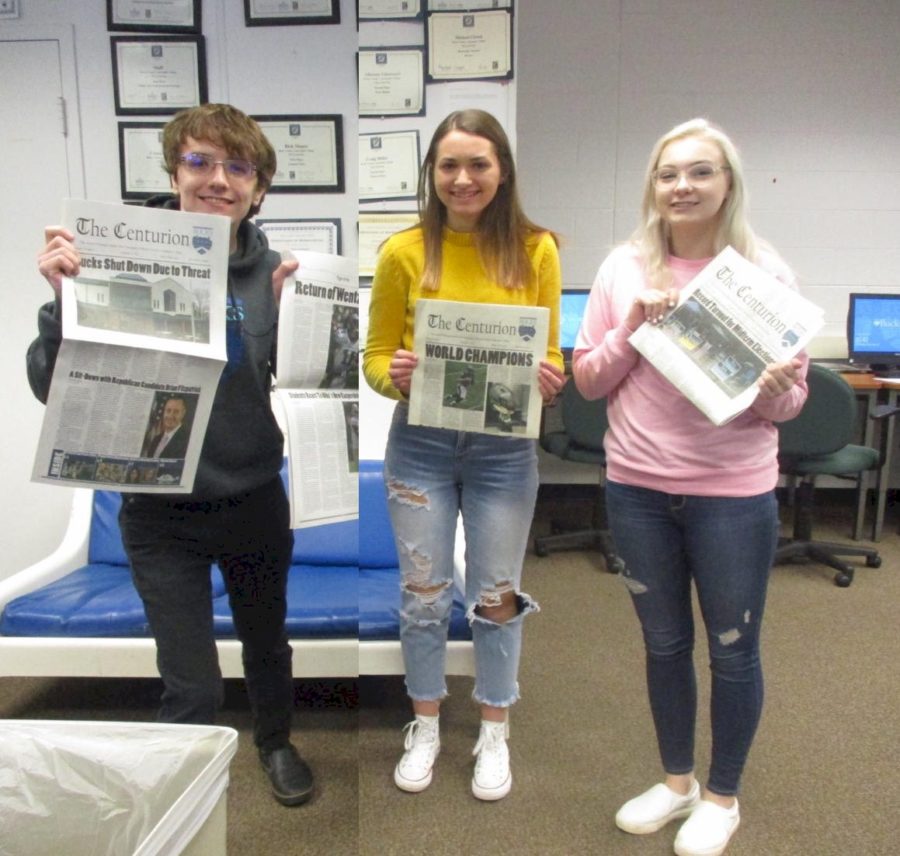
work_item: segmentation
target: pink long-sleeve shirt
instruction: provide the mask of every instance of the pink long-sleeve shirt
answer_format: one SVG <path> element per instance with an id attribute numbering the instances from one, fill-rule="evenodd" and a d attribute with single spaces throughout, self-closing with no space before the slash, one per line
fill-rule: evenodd
<path id="1" fill-rule="evenodd" d="M 772 489 L 778 480 L 777 430 L 772 422 L 789 420 L 798 414 L 808 394 L 805 378 L 808 361 L 804 353 L 801 378 L 788 392 L 769 400 L 757 399 L 749 409 L 718 428 L 627 342 L 632 331 L 624 323 L 636 296 L 649 287 L 639 255 L 631 244 L 615 248 L 601 265 L 591 291 L 573 354 L 573 375 L 578 388 L 588 399 L 607 397 L 609 426 L 605 441 L 608 478 L 613 481 L 674 494 L 714 496 L 752 496 Z M 711 259 L 687 260 L 671 257 L 672 287 L 681 290 Z M 763 253 L 756 263 L 789 287 L 796 287 L 790 270 L 772 253 Z"/>

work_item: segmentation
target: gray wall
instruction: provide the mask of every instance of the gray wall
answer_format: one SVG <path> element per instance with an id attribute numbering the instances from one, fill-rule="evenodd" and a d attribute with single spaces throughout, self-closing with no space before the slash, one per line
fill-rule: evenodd
<path id="1" fill-rule="evenodd" d="M 702 115 L 722 126 L 738 144 L 747 170 L 754 228 L 778 248 L 798 274 L 803 293 L 826 310 L 826 326 L 810 350 L 816 356 L 844 355 L 846 296 L 850 290 L 895 291 L 900 287 L 900 117 L 897 94 L 900 80 L 900 4 L 894 0 L 617 0 L 518 0 L 518 160 L 528 212 L 540 222 L 561 231 L 566 241 L 562 255 L 564 283 L 571 287 L 590 286 L 599 264 L 613 244 L 628 237 L 636 223 L 641 180 L 652 143 L 672 125 Z"/>

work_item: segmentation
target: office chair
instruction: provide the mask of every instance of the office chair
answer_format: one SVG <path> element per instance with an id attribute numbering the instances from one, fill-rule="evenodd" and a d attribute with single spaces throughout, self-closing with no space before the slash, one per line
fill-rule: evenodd
<path id="1" fill-rule="evenodd" d="M 599 483 L 590 527 L 569 531 L 556 522 L 552 524 L 553 534 L 537 537 L 534 542 L 535 552 L 538 556 L 545 556 L 555 550 L 596 546 L 602 551 L 609 573 L 619 573 L 623 567 L 622 561 L 616 554 L 611 536 L 606 525 L 606 515 L 602 479 L 606 461 L 603 446 L 603 438 L 608 426 L 605 399 L 588 401 L 578 391 L 574 381 L 570 380 L 564 387 L 561 400 L 562 430 L 542 432 L 540 443 L 545 450 L 561 459 L 590 465 L 597 469 Z"/>
<path id="2" fill-rule="evenodd" d="M 817 561 L 836 570 L 835 583 L 841 587 L 850 586 L 855 568 L 838 557 L 865 557 L 867 567 L 877 568 L 882 564 L 877 549 L 832 542 L 817 541 L 812 539 L 815 482 L 818 475 L 830 475 L 860 479 L 863 472 L 878 468 L 881 456 L 877 449 L 852 443 L 857 431 L 858 407 L 853 389 L 836 373 L 816 364 L 810 364 L 807 380 L 810 395 L 796 419 L 776 424 L 779 434 L 778 470 L 795 484 L 792 537 L 779 539 L 774 563 L 808 560 Z"/>

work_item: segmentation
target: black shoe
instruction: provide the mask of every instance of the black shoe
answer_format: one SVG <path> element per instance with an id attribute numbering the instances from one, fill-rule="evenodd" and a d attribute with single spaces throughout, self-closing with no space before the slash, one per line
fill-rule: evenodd
<path id="1" fill-rule="evenodd" d="M 313 775 L 293 745 L 289 744 L 272 749 L 259 751 L 260 761 L 271 782 L 273 793 L 277 801 L 286 806 L 297 806 L 309 800 L 313 792 Z"/>

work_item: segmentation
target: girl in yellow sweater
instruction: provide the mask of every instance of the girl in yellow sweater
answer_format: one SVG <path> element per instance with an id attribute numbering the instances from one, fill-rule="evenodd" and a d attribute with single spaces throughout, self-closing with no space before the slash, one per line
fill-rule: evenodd
<path id="1" fill-rule="evenodd" d="M 378 392 L 397 401 L 385 455 L 385 481 L 402 576 L 401 642 L 415 718 L 406 728 L 405 751 L 394 772 L 396 785 L 414 793 L 428 787 L 440 746 L 438 726 L 440 703 L 447 693 L 444 675 L 445 650 L 452 597 L 454 541 L 458 513 L 462 513 L 466 539 L 466 603 L 476 656 L 475 700 L 480 704 L 482 720 L 471 790 L 478 799 L 498 800 L 510 792 L 507 710 L 519 697 L 517 678 L 523 617 L 539 607 L 519 586 L 538 484 L 536 448 L 531 439 L 409 425 L 407 399 L 417 358 L 412 351 L 415 305 L 418 298 L 549 307 L 550 333 L 546 358 L 540 362 L 539 385 L 544 402 L 550 404 L 565 383 L 558 341 L 560 270 L 555 235 L 531 222 L 522 211 L 517 195 L 515 169 L 508 138 L 495 118 L 482 110 L 452 112 L 436 129 L 421 169 L 418 192 L 420 224 L 390 238 L 382 248 L 373 283 L 364 370 L 367 381 Z"/>

